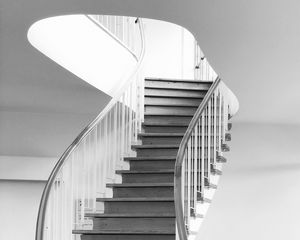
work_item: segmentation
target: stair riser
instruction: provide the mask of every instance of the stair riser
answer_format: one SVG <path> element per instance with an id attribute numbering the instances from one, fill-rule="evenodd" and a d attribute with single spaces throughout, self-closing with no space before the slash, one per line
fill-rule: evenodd
<path id="1" fill-rule="evenodd" d="M 192 91 L 186 90 L 176 90 L 164 89 L 160 89 L 146 88 L 145 91 L 145 95 L 158 96 L 162 96 L 169 97 L 167 96 L 174 97 L 189 97 L 204 98 L 205 95 L 207 91 L 205 90 Z"/>
<path id="2" fill-rule="evenodd" d="M 122 182 L 125 183 L 172 183 L 174 180 L 174 173 L 162 173 L 152 174 L 154 173 L 149 174 L 145 173 L 141 174 L 124 174 L 123 172 L 122 177 Z"/>
<path id="3" fill-rule="evenodd" d="M 133 214 L 142 213 L 171 213 L 175 213 L 175 211 L 174 202 L 148 202 L 144 201 L 146 202 L 106 202 L 104 203 L 105 207 L 105 213 L 135 213 Z"/>
<path id="4" fill-rule="evenodd" d="M 126 230 L 130 229 L 132 231 L 138 230 L 139 231 L 149 231 L 166 230 L 171 231 L 172 229 L 175 233 L 175 218 L 94 218 L 93 221 L 93 230 Z"/>
<path id="5" fill-rule="evenodd" d="M 141 137 L 142 143 L 145 144 L 180 144 L 181 141 L 183 136 L 179 137 Z"/>
<path id="6" fill-rule="evenodd" d="M 175 235 L 161 235 L 157 234 L 153 235 L 148 235 L 136 234 L 134 235 L 83 235 L 81 236 L 81 240 L 159 240 L 175 240 Z"/>
<path id="7" fill-rule="evenodd" d="M 149 160 L 140 160 L 136 161 L 130 161 L 130 169 L 133 170 L 158 170 L 169 169 L 173 169 L 175 165 L 175 160 L 173 161 L 167 160 L 157 160 L 153 161 Z"/>
<path id="8" fill-rule="evenodd" d="M 163 133 L 161 132 L 168 133 L 185 133 L 187 128 L 188 127 L 178 127 L 156 126 L 144 126 L 143 129 L 145 133 Z"/>
<path id="9" fill-rule="evenodd" d="M 114 187 L 113 190 L 113 196 L 116 197 L 173 197 L 174 195 L 174 188 L 172 187 Z"/>
<path id="10" fill-rule="evenodd" d="M 157 124 L 155 123 L 164 124 L 174 124 L 172 123 L 179 124 L 183 124 L 187 126 L 190 122 L 192 118 L 191 116 L 171 116 L 169 115 L 165 116 L 161 116 L 145 115 L 145 122 L 150 123 L 152 123 Z"/>
<path id="11" fill-rule="evenodd" d="M 166 149 L 136 149 L 137 155 L 137 157 L 141 157 L 158 156 L 176 156 L 178 151 L 178 148 L 168 148 Z"/>
<path id="12" fill-rule="evenodd" d="M 170 81 L 155 81 L 147 79 L 145 82 L 145 87 L 156 87 L 175 88 L 184 88 L 198 90 L 208 90 L 211 85 L 211 83 L 207 83 L 193 82 L 188 82 Z"/>
<path id="13" fill-rule="evenodd" d="M 181 107 L 175 106 L 177 107 L 159 106 L 146 106 L 145 109 L 145 114 L 158 114 L 169 115 L 167 114 L 174 115 L 179 114 L 184 115 L 182 114 L 192 115 L 196 112 L 197 108 L 198 107 Z"/>
<path id="14" fill-rule="evenodd" d="M 186 105 L 198 107 L 200 104 L 202 99 L 196 98 L 195 99 L 191 98 L 192 99 L 186 98 L 173 98 L 155 97 L 145 97 L 145 104 L 152 104 L 171 105 L 169 106 L 176 105 Z"/>

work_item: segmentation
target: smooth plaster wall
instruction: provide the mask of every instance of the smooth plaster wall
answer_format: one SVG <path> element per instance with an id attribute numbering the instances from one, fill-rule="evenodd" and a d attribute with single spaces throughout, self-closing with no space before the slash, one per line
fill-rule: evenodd
<path id="1" fill-rule="evenodd" d="M 300 234 L 299 222 L 300 216 L 300 154 L 299 150 L 300 142 L 300 126 L 244 123 L 234 123 L 232 131 L 232 140 L 230 143 L 231 152 L 226 155 L 228 162 L 225 166 L 215 197 L 201 228 L 197 239 L 202 240 L 217 240 L 221 239 L 226 240 L 272 240 L 300 240 Z"/>
<path id="2" fill-rule="evenodd" d="M 36 219 L 38 211 L 40 197 L 44 187 L 45 183 L 41 182 L 30 182 L 8 181 L 0 181 L 0 240 L 16 240 L 20 239 L 25 240 L 34 240 L 35 235 L 35 231 Z"/>

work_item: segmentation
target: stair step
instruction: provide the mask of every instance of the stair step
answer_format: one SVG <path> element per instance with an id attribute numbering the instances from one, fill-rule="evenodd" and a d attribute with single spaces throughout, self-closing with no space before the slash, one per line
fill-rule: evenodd
<path id="1" fill-rule="evenodd" d="M 138 217 L 140 218 L 135 217 L 133 218 L 131 216 L 127 217 L 119 218 L 120 217 L 93 218 L 93 230 L 127 230 L 134 231 L 161 231 L 166 230 L 170 231 L 175 229 L 175 217 L 172 218 L 168 217 L 167 218 L 163 217 Z"/>
<path id="2" fill-rule="evenodd" d="M 174 202 L 174 198 L 172 197 L 133 197 L 129 198 L 121 197 L 116 197 L 112 198 L 97 198 L 97 201 L 100 202 Z"/>
<path id="3" fill-rule="evenodd" d="M 170 138 L 175 137 L 183 137 L 184 135 L 184 133 L 139 133 L 138 136 L 141 137 L 166 137 Z"/>
<path id="4" fill-rule="evenodd" d="M 149 105 L 145 105 L 145 110 L 144 114 L 147 116 L 154 115 L 161 115 L 166 116 L 164 115 L 179 116 L 193 116 L 195 113 L 198 107 L 199 106 L 194 107 L 196 106 L 169 106 Z"/>
<path id="5" fill-rule="evenodd" d="M 145 96 L 145 100 L 144 104 L 146 105 L 150 105 L 169 106 L 189 106 L 198 107 L 203 99 L 204 98 L 198 97 L 200 98 L 192 98 L 180 97 L 172 96 L 174 97 L 156 96 Z"/>
<path id="6" fill-rule="evenodd" d="M 174 180 L 174 171 L 173 169 L 171 169 L 166 170 L 156 170 L 152 171 L 146 170 L 122 170 L 115 172 L 118 174 L 122 174 L 122 182 L 125 183 L 162 183 L 160 182 L 172 183 Z"/>
<path id="7" fill-rule="evenodd" d="M 143 230 L 101 230 L 73 230 L 73 234 L 95 235 L 108 235 L 106 234 L 113 235 L 149 235 L 147 234 L 154 235 L 171 235 L 175 234 L 175 227 L 174 230 L 147 230 L 149 231 Z"/>
<path id="8" fill-rule="evenodd" d="M 157 234 L 146 234 L 148 235 L 142 234 L 137 234 L 133 235 L 131 234 L 123 235 L 117 234 L 111 235 L 111 234 L 91 235 L 87 235 L 83 234 L 82 236 L 81 234 L 81 240 L 142 240 L 158 240 L 156 239 L 163 240 L 175 240 L 175 234 L 165 234 L 161 235 Z"/>
<path id="9" fill-rule="evenodd" d="M 149 212 L 151 213 L 86 213 L 85 215 L 86 217 L 101 218 L 173 218 L 177 216 L 173 213 L 166 213 L 162 212 L 158 213 L 153 213 Z"/>
<path id="10" fill-rule="evenodd" d="M 112 184 L 107 184 L 107 187 L 111 187 L 113 191 L 113 196 L 116 197 L 131 197 L 129 198 L 136 197 L 172 197 L 174 194 L 174 186 L 173 182 L 171 183 L 134 183 Z"/>
<path id="11" fill-rule="evenodd" d="M 166 82 L 170 82 L 174 83 L 178 82 L 191 83 L 208 84 L 212 84 L 214 82 L 212 81 L 206 80 L 202 80 L 186 79 L 179 79 L 163 78 L 156 78 L 148 77 L 144 79 L 146 80 L 144 81 L 151 81 Z"/>
<path id="12" fill-rule="evenodd" d="M 155 97 L 174 97 L 179 98 L 177 97 L 192 98 L 204 98 L 204 97 L 207 92 L 207 90 L 192 90 L 181 88 L 173 89 L 175 88 L 162 88 L 146 87 L 145 90 L 145 96 L 150 97 L 148 96 Z"/>
<path id="13" fill-rule="evenodd" d="M 173 156 L 151 156 L 149 157 L 125 157 L 124 160 L 127 161 L 149 161 L 149 160 L 153 161 L 158 160 L 156 161 L 164 160 L 169 161 L 167 160 L 171 161 L 176 160 L 176 155 L 175 157 Z"/>
<path id="14" fill-rule="evenodd" d="M 97 201 L 100 202 L 104 202 L 105 215 L 106 214 L 163 214 L 171 214 L 175 215 L 174 196 L 166 197 L 160 197 L 162 196 L 155 197 L 151 196 L 149 197 L 125 197 L 119 198 L 121 197 L 107 198 L 98 198 Z"/>

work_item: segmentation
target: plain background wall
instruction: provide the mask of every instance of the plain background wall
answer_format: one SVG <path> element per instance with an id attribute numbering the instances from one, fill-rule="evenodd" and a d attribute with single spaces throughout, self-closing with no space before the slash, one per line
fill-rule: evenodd
<path id="1" fill-rule="evenodd" d="M 234 123 L 232 131 L 232 140 L 230 143 L 231 152 L 225 155 L 229 161 L 225 165 L 223 173 L 217 191 L 207 215 L 205 218 L 198 237 L 199 240 L 242 240 L 300 240 L 300 234 L 299 222 L 300 216 L 300 154 L 299 150 L 300 144 L 300 126 L 244 123 Z"/>
<path id="2" fill-rule="evenodd" d="M 34 240 L 36 219 L 39 205 L 40 197 L 42 193 L 45 183 L 41 182 L 30 182 L 8 181 L 0 181 L 0 240 L 16 240 L 20 239 L 25 240 Z"/>
<path id="3" fill-rule="evenodd" d="M 178 79 L 182 78 L 189 79 L 194 79 L 194 38 L 191 33 L 178 25 L 157 20 L 143 19 L 143 22 L 145 26 L 145 31 L 146 51 L 144 63 L 145 69 L 145 77 L 166 78 L 173 78 Z"/>

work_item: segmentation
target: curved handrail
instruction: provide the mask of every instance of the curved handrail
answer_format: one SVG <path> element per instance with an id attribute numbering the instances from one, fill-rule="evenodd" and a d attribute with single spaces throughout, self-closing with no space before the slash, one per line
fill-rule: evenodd
<path id="1" fill-rule="evenodd" d="M 183 192 L 182 179 L 182 175 L 183 165 L 187 148 L 190 140 L 195 130 L 195 128 L 200 127 L 199 123 L 201 115 L 204 113 L 205 109 L 208 109 L 208 103 L 212 98 L 217 88 L 218 88 L 223 84 L 219 76 L 213 83 L 195 113 L 186 131 L 180 144 L 176 159 L 174 177 L 174 194 L 175 204 L 176 220 L 179 237 L 180 240 L 188 240 L 188 233 L 185 222 L 184 215 L 182 196 Z M 235 105 L 233 110 L 229 113 L 232 115 L 236 114 L 238 107 L 238 103 L 233 93 L 226 87 L 226 90 L 227 98 L 232 99 L 237 103 L 231 105 Z M 200 152 L 200 143 L 193 148 L 198 148 Z M 196 166 L 196 171 L 200 171 L 198 165 L 198 169 Z M 212 136 L 208 136 L 209 140 Z M 216 100 L 214 104 L 218 105 L 217 104 Z M 208 133 L 212 130 L 208 130 L 207 129 Z M 207 111 L 204 115 L 209 113 Z M 209 108 L 212 108 L 211 104 Z M 197 144 L 197 139 L 195 143 Z M 204 123 L 202 120 L 202 124 Z M 207 146 L 211 147 L 210 145 Z M 218 106 L 221 107 L 221 105 Z M 204 146 L 201 147 L 204 148 Z M 198 158 L 198 156 L 195 157 Z"/>
<path id="2" fill-rule="evenodd" d="M 51 173 L 49 177 L 43 192 L 40 203 L 39 208 L 36 226 L 36 233 L 35 240 L 43 240 L 47 204 L 49 199 L 50 191 L 53 186 L 57 176 L 59 172 L 62 168 L 68 158 L 75 149 L 81 144 L 83 140 L 94 128 L 106 115 L 118 101 L 119 99 L 126 90 L 130 84 L 132 79 L 141 67 L 144 58 L 145 50 L 145 39 L 143 25 L 141 19 L 138 19 L 137 23 L 139 24 L 139 29 L 141 41 L 141 50 L 136 67 L 131 74 L 129 78 L 124 80 L 120 85 L 115 94 L 108 104 L 95 119 L 84 128 L 70 145 L 65 151 L 59 159 Z"/>

